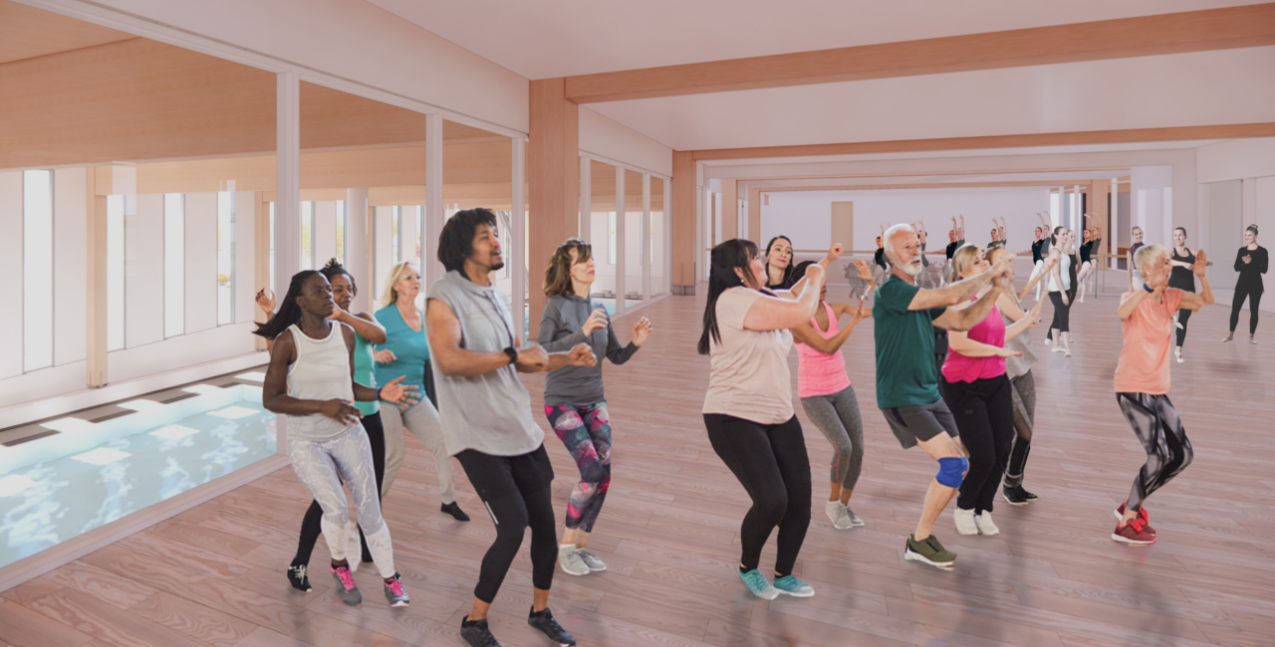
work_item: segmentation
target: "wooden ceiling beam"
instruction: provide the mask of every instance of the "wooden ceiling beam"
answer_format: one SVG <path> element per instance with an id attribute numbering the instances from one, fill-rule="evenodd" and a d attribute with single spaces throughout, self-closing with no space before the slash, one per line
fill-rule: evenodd
<path id="1" fill-rule="evenodd" d="M 566 99 L 578 103 L 589 103 L 956 72 L 1260 46 L 1275 44 L 1275 3 L 1253 5 L 938 38 L 573 76 L 566 79 Z"/>
<path id="2" fill-rule="evenodd" d="M 1247 138 L 1275 136 L 1275 122 L 1256 123 L 1047 133 L 841 143 L 698 150 L 694 151 L 694 160 L 701 161 L 736 159 L 753 159 L 886 153 L 1057 146 Z"/>

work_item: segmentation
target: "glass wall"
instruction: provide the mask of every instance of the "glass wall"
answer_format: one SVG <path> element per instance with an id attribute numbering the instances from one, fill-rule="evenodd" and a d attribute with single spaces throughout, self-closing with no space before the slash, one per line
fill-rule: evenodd
<path id="1" fill-rule="evenodd" d="M 591 207 L 588 243 L 590 243 L 595 261 L 595 282 L 591 289 L 591 297 L 601 300 L 610 313 L 614 313 L 616 309 L 617 272 L 616 181 L 616 167 L 596 160 L 590 160 L 590 185 Z"/>
<path id="2" fill-rule="evenodd" d="M 670 273 L 666 235 L 668 222 L 665 206 L 665 179 L 651 175 L 650 184 L 650 217 L 649 238 L 650 296 L 655 297 L 667 294 L 670 289 Z"/>
<path id="3" fill-rule="evenodd" d="M 644 270 L 650 262 L 644 256 L 644 227 L 645 213 L 643 209 L 644 194 L 643 187 L 643 174 L 629 169 L 625 169 L 625 190 L 623 231 L 624 245 L 624 276 L 625 308 L 631 308 L 640 304 L 644 297 Z"/>
<path id="4" fill-rule="evenodd" d="M 668 179 L 613 165 L 594 159 L 588 159 L 590 211 L 587 222 L 582 219 L 581 230 L 593 247 L 597 268 L 596 281 L 593 287 L 593 297 L 601 300 L 612 313 L 638 307 L 651 298 L 668 294 L 670 290 L 669 253 L 667 231 L 670 222 L 666 207 Z M 624 294 L 623 302 L 618 301 L 618 294 Z"/>

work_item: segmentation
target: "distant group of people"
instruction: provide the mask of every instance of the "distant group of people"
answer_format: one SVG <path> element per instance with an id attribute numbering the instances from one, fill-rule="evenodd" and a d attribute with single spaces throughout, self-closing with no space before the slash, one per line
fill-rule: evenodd
<path id="1" fill-rule="evenodd" d="M 488 610 L 530 527 L 533 594 L 528 623 L 560 645 L 576 644 L 547 608 L 555 565 L 573 576 L 607 570 L 607 565 L 586 547 L 610 488 L 612 435 L 599 361 L 629 362 L 654 329 L 640 317 L 628 345 L 618 341 L 605 307 L 590 294 L 596 271 L 589 244 L 570 238 L 556 250 L 544 275 L 546 303 L 535 344 L 524 345 L 508 301 L 488 277 L 504 264 L 494 213 L 474 208 L 451 216 L 440 233 L 438 256 L 447 273 L 427 289 L 423 311 L 416 305 L 422 282 L 416 266 L 402 262 L 390 270 L 380 308 L 371 314 L 350 312 L 357 289 L 352 274 L 334 260 L 321 270 L 296 273 L 279 305 L 264 290 L 257 299 L 270 318 L 255 331 L 270 341 L 271 359 L 263 389 L 263 405 L 287 416 L 288 450 L 298 477 L 314 496 L 288 576 L 295 589 L 311 590 L 306 569 L 319 533 L 326 538 L 337 597 L 354 606 L 363 600 L 352 575 L 361 561 L 375 564 L 390 606 L 409 605 L 380 505 L 405 463 L 404 430 L 418 436 L 434 456 L 442 511 L 461 522 L 470 519 L 455 499 L 451 458 L 455 456 L 495 524 L 497 536 L 485 556 L 461 634 L 472 646 L 498 645 L 487 622 Z M 933 525 L 954 497 L 954 525 L 961 535 L 997 535 L 992 515 L 997 490 L 1009 505 L 1027 505 L 1038 498 L 1023 485 L 1034 430 L 1036 394 L 1030 329 L 1040 321 L 1042 299 L 1028 309 L 1022 302 L 1038 284 L 1047 284 L 1054 311 L 1051 334 L 1060 353 L 1071 355 L 1067 311 L 1100 237 L 1087 229 L 1078 255 L 1073 231 L 1037 227 L 1031 278 L 1017 291 L 1003 222 L 986 248 L 963 243 L 964 220 L 953 223 L 941 279 L 927 288 L 918 281 L 927 267 L 924 227 L 898 223 L 881 232 L 878 262 L 852 261 L 846 272 L 874 294 L 873 304 L 828 301 L 827 270 L 844 252 L 834 243 L 821 260 L 794 264 L 791 240 L 776 236 L 763 252 L 750 240 L 730 240 L 714 247 L 699 352 L 711 358 L 702 416 L 710 445 L 753 500 L 740 528 L 740 578 L 757 597 L 812 596 L 815 589 L 792 572 L 811 520 L 812 477 L 802 429 L 793 409 L 787 354 L 796 345 L 800 404 L 833 448 L 825 512 L 834 528 L 846 530 L 865 524 L 850 506 L 864 460 L 864 420 L 841 349 L 860 322 L 874 319 L 877 408 L 902 447 L 920 446 L 937 464 L 915 528 L 905 542 L 904 557 L 945 570 L 954 570 L 957 557 L 936 538 Z M 1176 230 L 1173 248 L 1142 244 L 1139 230 L 1130 257 L 1131 282 L 1119 308 L 1124 343 L 1114 376 L 1117 403 L 1149 455 L 1117 515 L 1113 539 L 1134 545 L 1156 541 L 1143 502 L 1190 463 L 1193 450 L 1169 398 L 1168 352 L 1176 328 L 1178 362 L 1190 313 L 1213 302 L 1205 253 L 1186 248 L 1186 231 Z M 555 476 L 518 373 L 547 372 L 543 413 L 581 472 L 567 504 L 562 538 L 558 538 L 550 486 Z M 1249 227 L 1234 266 L 1241 276 L 1231 319 L 1233 330 L 1244 298 L 1250 300 L 1252 341 L 1268 255 Z M 777 529 L 779 543 L 772 578 L 760 571 L 762 548 Z M 358 524 L 349 522 L 345 488 L 354 499 Z"/>

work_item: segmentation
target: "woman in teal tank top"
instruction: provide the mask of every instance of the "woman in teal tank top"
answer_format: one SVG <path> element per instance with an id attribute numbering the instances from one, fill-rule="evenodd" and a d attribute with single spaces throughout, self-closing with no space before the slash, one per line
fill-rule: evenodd
<path id="1" fill-rule="evenodd" d="M 430 357 L 421 313 L 415 303 L 420 291 L 420 275 L 415 266 L 409 263 L 400 263 L 391 268 L 382 300 L 383 307 L 376 311 L 375 318 L 386 330 L 386 340 L 378 345 L 375 354 L 375 375 L 378 383 L 386 383 L 399 377 L 404 377 L 403 385 L 413 385 L 425 392 L 425 378 Z M 387 494 L 405 459 L 404 428 L 418 437 L 433 454 L 440 488 L 441 510 L 461 521 L 468 521 L 469 517 L 459 507 L 454 498 L 454 478 L 449 456 L 446 451 L 439 414 L 427 397 L 422 397 L 420 401 L 409 406 L 400 406 L 386 403 L 382 405 L 382 419 L 385 430 L 386 450 L 385 478 L 382 487 L 382 496 Z"/>

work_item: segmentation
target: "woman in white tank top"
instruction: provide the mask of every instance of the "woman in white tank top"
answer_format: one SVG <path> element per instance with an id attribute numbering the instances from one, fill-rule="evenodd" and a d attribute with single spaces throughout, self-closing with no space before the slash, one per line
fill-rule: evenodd
<path id="1" fill-rule="evenodd" d="M 295 472 L 323 509 L 321 524 L 332 558 L 331 570 L 339 597 L 350 606 L 361 603 L 361 596 L 353 580 L 352 570 L 357 568 L 361 549 L 353 552 L 354 568 L 346 558 L 350 539 L 357 543 L 358 533 L 350 523 L 342 482 L 348 485 L 356 505 L 357 516 L 377 568 L 384 579 L 384 593 L 391 606 L 407 606 L 410 602 L 395 572 L 390 534 L 381 514 L 370 445 L 360 423 L 360 414 L 353 404 L 355 400 L 410 404 L 419 398 L 416 387 L 403 387 L 401 378 L 376 389 L 353 382 L 354 331 L 346 324 L 329 320 L 335 308 L 330 283 L 319 271 L 304 271 L 294 275 L 278 313 L 268 323 L 260 324 L 254 333 L 274 341 L 263 389 L 263 405 L 273 413 L 286 415 L 289 453 Z"/>
<path id="2" fill-rule="evenodd" d="M 1057 226 L 1051 239 L 1050 259 L 1058 259 L 1057 265 L 1052 266 L 1049 275 L 1049 296 L 1055 308 L 1047 343 L 1052 339 L 1054 343 L 1053 352 L 1063 352 L 1066 357 L 1070 357 L 1069 311 L 1071 304 L 1068 294 L 1071 287 L 1070 280 L 1070 269 L 1073 250 L 1069 236 L 1069 230 Z"/>

